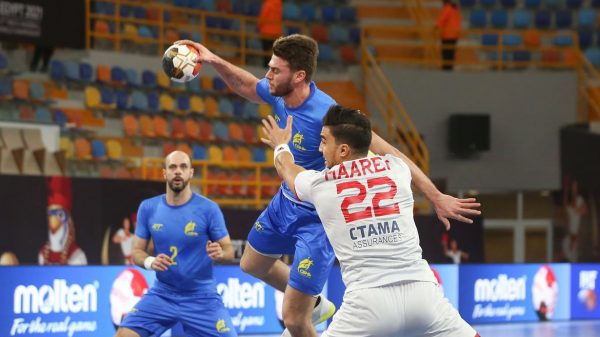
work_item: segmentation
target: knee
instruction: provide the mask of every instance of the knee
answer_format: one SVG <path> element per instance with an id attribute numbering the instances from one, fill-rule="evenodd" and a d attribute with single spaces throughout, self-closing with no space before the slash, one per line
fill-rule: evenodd
<path id="1" fill-rule="evenodd" d="M 251 258 L 244 254 L 240 260 L 240 267 L 242 271 L 253 276 L 257 277 L 261 276 L 260 270 L 252 260 Z"/>

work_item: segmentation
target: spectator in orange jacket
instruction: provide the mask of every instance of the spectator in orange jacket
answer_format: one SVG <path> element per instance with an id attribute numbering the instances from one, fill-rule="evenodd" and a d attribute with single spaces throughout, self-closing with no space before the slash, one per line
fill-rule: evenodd
<path id="1" fill-rule="evenodd" d="M 269 54 L 264 57 L 265 66 L 268 66 L 271 56 L 273 42 L 282 35 L 282 19 L 283 15 L 282 0 L 264 0 L 261 9 L 258 22 L 258 29 L 260 34 L 261 34 L 263 50 Z"/>
<path id="2" fill-rule="evenodd" d="M 441 54 L 443 63 L 442 65 L 442 69 L 447 70 L 452 70 L 455 56 L 455 50 L 461 27 L 462 17 L 457 5 L 451 0 L 443 0 L 443 7 L 441 13 L 437 19 L 436 28 L 440 30 L 442 46 Z"/>

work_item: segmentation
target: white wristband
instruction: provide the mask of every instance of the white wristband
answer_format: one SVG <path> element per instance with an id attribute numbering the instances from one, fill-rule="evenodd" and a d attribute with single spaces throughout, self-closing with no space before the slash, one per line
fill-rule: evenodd
<path id="1" fill-rule="evenodd" d="M 289 144 L 281 144 L 277 146 L 276 146 L 274 150 L 274 161 L 275 161 L 278 155 L 284 152 L 286 152 L 290 153 L 291 156 L 292 154 L 292 159 L 294 159 L 293 155 L 288 145 Z"/>
<path id="2" fill-rule="evenodd" d="M 153 256 L 148 256 L 144 261 L 144 268 L 148 270 L 152 270 L 152 268 L 151 266 L 154 261 L 156 258 Z"/>

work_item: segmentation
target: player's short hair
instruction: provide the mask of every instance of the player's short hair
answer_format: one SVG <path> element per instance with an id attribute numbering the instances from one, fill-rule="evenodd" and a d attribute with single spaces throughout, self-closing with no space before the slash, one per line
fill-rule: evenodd
<path id="1" fill-rule="evenodd" d="M 355 151 L 359 154 L 367 154 L 371 143 L 372 138 L 371 125 L 370 120 L 357 109 L 348 108 L 340 105 L 334 105 L 330 107 L 323 120 L 323 126 L 327 126 L 335 139 L 337 144 L 347 144 Z"/>
<path id="2" fill-rule="evenodd" d="M 291 70 L 296 71 L 303 70 L 306 74 L 305 82 L 309 83 L 316 69 L 317 65 L 318 45 L 316 41 L 312 38 L 304 35 L 297 34 L 293 34 L 288 36 L 280 37 L 273 43 L 273 54 L 283 59 L 288 62 Z"/>

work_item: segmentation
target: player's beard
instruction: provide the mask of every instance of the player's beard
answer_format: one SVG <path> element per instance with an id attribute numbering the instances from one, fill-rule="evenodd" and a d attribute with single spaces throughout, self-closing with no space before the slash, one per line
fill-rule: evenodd
<path id="1" fill-rule="evenodd" d="M 181 177 L 182 182 L 179 184 L 178 185 L 175 181 L 175 179 L 168 181 L 168 185 L 171 190 L 176 193 L 178 193 L 184 190 L 188 184 L 190 179 L 186 180 L 182 178 Z"/>
<path id="2" fill-rule="evenodd" d="M 282 83 L 276 86 L 275 85 L 271 91 L 270 89 L 270 94 L 273 96 L 280 97 L 284 97 L 291 93 L 293 90 L 291 76 L 288 81 L 284 83 Z"/>

